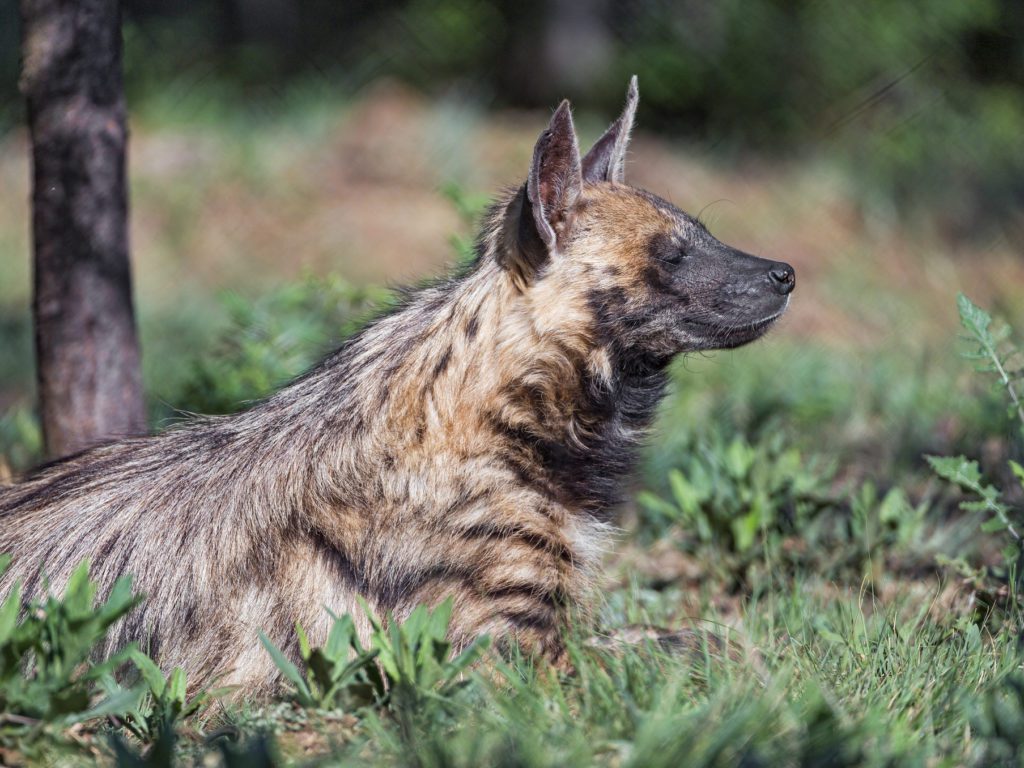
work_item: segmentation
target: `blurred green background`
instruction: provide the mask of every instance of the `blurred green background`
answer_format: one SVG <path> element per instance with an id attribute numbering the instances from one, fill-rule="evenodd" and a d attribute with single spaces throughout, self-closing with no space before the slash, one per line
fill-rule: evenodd
<path id="1" fill-rule="evenodd" d="M 936 215 L 951 235 L 968 236 L 1019 212 L 1024 194 L 1024 151 L 1019 140 L 1024 122 L 1024 7 L 1014 0 L 911 0 L 865 4 L 823 0 L 724 0 L 716 3 L 658 0 L 382 0 L 192 0 L 130 0 L 126 2 L 128 91 L 138 110 L 154 102 L 192 118 L 199 112 L 240 109 L 258 116 L 283 109 L 296 89 L 322 89 L 337 98 L 351 97 L 380 77 L 393 76 L 429 96 L 467 99 L 482 107 L 549 107 L 565 96 L 606 115 L 617 109 L 626 77 L 637 72 L 643 85 L 643 126 L 698 142 L 718 155 L 734 158 L 752 153 L 799 157 L 825 151 L 852 173 L 862 203 Z M 4 125 L 16 123 L 21 113 L 14 87 L 18 65 L 16 9 L 12 1 L 0 10 Z"/>
<path id="2" fill-rule="evenodd" d="M 232 410 L 276 387 L 350 332 L 382 293 L 372 285 L 418 282 L 464 256 L 480 206 L 495 189 L 522 180 L 534 140 L 560 98 L 571 97 L 585 145 L 619 112 L 629 74 L 639 75 L 641 102 L 629 178 L 700 216 L 728 243 L 796 264 L 801 286 L 782 328 L 755 348 L 680 363 L 679 391 L 666 408 L 661 444 L 686 443 L 701 424 L 730 424 L 748 432 L 779 421 L 810 445 L 827 433 L 845 466 L 878 472 L 894 460 L 921 467 L 921 452 L 984 442 L 973 426 L 998 422 L 964 375 L 955 354 L 955 292 L 962 289 L 1014 322 L 1022 316 L 1024 219 L 1024 4 L 1010 0 L 879 2 L 731 0 L 715 3 L 655 0 L 397 0 L 340 2 L 333 0 L 130 0 L 124 3 L 126 84 L 131 118 L 132 244 L 148 393 L 155 425 L 183 411 Z M 33 426 L 27 140 L 17 88 L 19 23 L 14 2 L 0 6 L 0 419 L 0 446 L 16 469 L 32 462 Z M 655 477 L 665 467 L 654 450 Z"/>

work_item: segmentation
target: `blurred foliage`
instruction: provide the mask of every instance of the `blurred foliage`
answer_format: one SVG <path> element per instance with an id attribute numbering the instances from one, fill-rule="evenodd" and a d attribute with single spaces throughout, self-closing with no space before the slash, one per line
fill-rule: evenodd
<path id="1" fill-rule="evenodd" d="M 7 304 L 0 304 L 0 358 L 5 364 L 0 365 L 0 390 L 22 386 L 33 379 L 34 373 L 32 338 L 32 331 L 28 314 Z"/>
<path id="2" fill-rule="evenodd" d="M 681 451 L 677 456 L 678 466 L 670 469 L 667 476 L 671 494 L 670 500 L 649 492 L 640 493 L 638 500 L 654 524 L 667 523 L 694 532 L 699 543 L 741 555 L 750 552 L 763 536 L 776 536 L 804 530 L 810 516 L 828 502 L 828 481 L 833 471 L 813 460 L 805 462 L 798 449 L 786 446 L 782 432 L 774 432 L 753 445 L 738 434 L 729 439 L 716 431 Z"/>
<path id="3" fill-rule="evenodd" d="M 165 394 L 177 409 L 206 414 L 235 412 L 248 402 L 264 397 L 310 367 L 332 348 L 363 324 L 371 312 L 376 310 L 392 295 L 384 289 L 354 286 L 339 277 L 307 280 L 286 285 L 259 300 L 251 301 L 235 294 L 225 294 L 223 300 L 231 320 L 207 354 L 192 361 L 192 373 L 180 385 L 180 391 Z"/>
<path id="4" fill-rule="evenodd" d="M 9 479 L 6 475 L 8 471 L 22 471 L 39 462 L 43 454 L 42 432 L 38 419 L 32 411 L 22 406 L 15 406 L 0 414 L 0 484 Z"/>
<path id="5" fill-rule="evenodd" d="M 958 237 L 981 233 L 992 223 L 1010 223 L 1018 236 L 1024 178 L 1024 7 L 1016 0 L 923 0 L 862 4 L 830 0 L 724 0 L 720 2 L 541 0 L 355 0 L 199 0 L 185 5 L 169 0 L 126 0 L 126 82 L 131 106 L 145 111 L 147 103 L 159 103 L 161 120 L 201 113 L 220 120 L 237 111 L 253 117 L 352 94 L 377 77 L 394 76 L 436 95 L 453 92 L 486 104 L 549 107 L 568 94 L 581 106 L 606 116 L 618 110 L 628 74 L 638 73 L 643 96 L 642 126 L 699 140 L 708 148 L 739 160 L 750 152 L 794 154 L 823 151 L 845 165 L 864 206 L 900 225 L 904 211 L 934 212 L 944 233 Z M 13 2 L 0 8 L 0 122 L 16 119 L 17 25 Z"/>
<path id="6" fill-rule="evenodd" d="M 453 206 L 462 222 L 466 231 L 474 231 L 481 220 L 488 205 L 491 201 L 488 197 L 468 192 L 455 182 L 448 182 L 442 186 L 440 191 Z M 461 265 L 468 265 L 476 256 L 475 240 L 470 236 L 456 234 L 451 235 L 450 243 L 456 255 L 457 263 Z"/>
<path id="7" fill-rule="evenodd" d="M 880 552 L 895 550 L 904 553 L 911 551 L 926 555 L 926 545 L 923 540 L 927 525 L 935 525 L 936 519 L 926 519 L 930 505 L 928 497 L 914 505 L 910 503 L 906 493 L 900 486 L 893 487 L 880 496 L 873 482 L 867 481 L 849 498 L 848 539 L 850 549 L 863 560 Z"/>
<path id="8" fill-rule="evenodd" d="M 657 426 L 658 435 L 644 465 L 647 481 L 657 488 L 679 457 L 716 430 L 728 435 L 743 434 L 752 445 L 783 424 L 789 441 L 803 452 L 842 456 L 845 473 L 856 477 L 882 470 L 889 479 L 924 468 L 923 453 L 980 452 L 987 438 L 1004 432 L 1005 410 L 1001 397 L 972 381 L 955 383 L 955 359 L 907 347 L 897 338 L 884 352 L 872 353 L 868 361 L 861 352 L 806 341 L 777 338 L 736 352 L 721 352 L 712 357 L 688 356 L 673 366 L 673 391 L 664 403 Z"/>
<path id="9" fill-rule="evenodd" d="M 897 485 L 880 494 L 873 480 L 864 481 L 847 493 L 836 483 L 834 455 L 820 448 L 806 457 L 782 431 L 776 428 L 763 432 L 752 443 L 740 434 L 727 438 L 721 428 L 691 435 L 691 443 L 680 447 L 664 480 L 652 479 L 653 490 L 640 490 L 637 500 L 641 514 L 637 531 L 645 542 L 668 538 L 683 550 L 695 554 L 709 573 L 745 589 L 755 588 L 772 568 L 810 568 L 830 578 L 844 579 L 871 569 L 874 556 L 898 553 L 904 565 L 912 563 L 931 569 L 945 542 L 924 540 L 927 527 L 937 522 L 932 498 L 927 497 L 912 505 L 905 490 Z"/>
<path id="10" fill-rule="evenodd" d="M 971 721 L 983 750 L 982 762 L 991 766 L 1019 766 L 1024 764 L 1024 678 L 1019 674 L 1009 676 L 986 692 L 975 707 Z"/>
<path id="11" fill-rule="evenodd" d="M 622 53 L 620 79 L 628 71 L 640 72 L 647 108 L 668 126 L 681 124 L 711 142 L 749 149 L 805 151 L 817 144 L 844 161 L 864 199 L 877 209 L 887 204 L 905 210 L 927 205 L 941 213 L 948 233 L 964 235 L 980 225 L 1019 211 L 1023 195 L 1024 149 L 1018 139 L 1024 124 L 1024 11 L 1012 0 L 964 3 L 952 0 L 859 4 L 834 1 L 732 0 L 712 5 L 653 3 L 626 28 L 627 45 Z"/>

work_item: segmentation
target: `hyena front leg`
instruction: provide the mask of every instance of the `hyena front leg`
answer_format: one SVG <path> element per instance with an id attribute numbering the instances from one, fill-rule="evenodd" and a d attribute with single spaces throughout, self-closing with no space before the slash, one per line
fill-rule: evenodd
<path id="1" fill-rule="evenodd" d="M 540 505 L 530 510 L 516 509 L 514 515 L 490 514 L 486 520 L 477 519 L 470 524 L 455 526 L 451 553 L 459 553 L 458 562 L 451 562 L 454 569 L 464 575 L 455 598 L 452 632 L 455 645 L 462 645 L 482 634 L 491 635 L 499 651 L 506 653 L 516 645 L 528 652 L 543 655 L 557 665 L 566 666 L 564 635 L 572 606 L 579 606 L 585 597 L 586 581 L 578 553 L 574 551 L 563 513 L 546 505 Z"/>

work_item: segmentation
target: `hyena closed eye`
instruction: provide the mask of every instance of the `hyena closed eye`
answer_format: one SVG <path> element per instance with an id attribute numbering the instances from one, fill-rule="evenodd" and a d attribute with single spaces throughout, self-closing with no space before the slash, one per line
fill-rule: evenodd
<path id="1" fill-rule="evenodd" d="M 325 607 L 359 616 L 358 596 L 381 614 L 405 615 L 416 605 L 454 597 L 453 642 L 461 646 L 483 632 L 558 659 L 566 615 L 587 605 L 612 509 L 665 386 L 665 366 L 680 352 L 734 347 L 757 339 L 785 310 L 795 279 L 791 266 L 746 255 L 715 240 L 700 223 L 661 199 L 624 183 L 623 168 L 638 95 L 634 79 L 623 114 L 581 159 L 568 103 L 562 103 L 536 145 L 527 181 L 492 206 L 480 235 L 476 259 L 466 273 L 414 294 L 405 305 L 369 326 L 305 376 L 242 414 L 198 420 L 159 435 L 107 444 L 43 468 L 17 485 L 0 490 L 0 551 L 14 554 L 15 565 L 0 586 L 0 597 L 20 578 L 30 594 L 42 588 L 42 569 L 58 587 L 85 557 L 106 589 L 121 574 L 132 574 L 148 600 L 112 634 L 107 651 L 136 639 L 164 666 L 183 665 L 193 685 L 217 676 L 251 694 L 274 684 L 274 666 L 257 639 L 262 628 L 278 646 L 291 648 L 296 619 L 322 640 L 329 626 Z"/>

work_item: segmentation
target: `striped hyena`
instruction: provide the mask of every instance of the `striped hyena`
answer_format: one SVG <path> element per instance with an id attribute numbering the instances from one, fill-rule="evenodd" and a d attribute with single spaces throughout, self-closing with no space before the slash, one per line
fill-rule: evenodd
<path id="1" fill-rule="evenodd" d="M 486 215 L 474 262 L 461 274 L 411 294 L 405 304 L 364 329 L 318 366 L 268 399 L 235 416 L 199 419 L 156 436 L 119 440 L 47 466 L 0 493 L 0 551 L 14 555 L 14 565 L 0 586 L 1 596 L 20 578 L 30 594 L 40 589 L 42 568 L 58 586 L 84 557 L 105 589 L 120 575 L 131 573 L 147 601 L 111 634 L 108 650 L 136 639 L 164 666 L 181 665 L 196 686 L 217 676 L 249 693 L 265 689 L 276 678 L 272 662 L 256 638 L 259 630 L 294 653 L 293 626 L 299 619 L 314 639 L 325 637 L 329 618 L 323 607 L 362 616 L 355 599 L 361 595 L 380 614 L 406 615 L 414 605 L 454 597 L 452 640 L 459 647 L 483 632 L 558 659 L 566 617 L 587 604 L 614 505 L 666 384 L 666 365 L 680 352 L 736 347 L 760 337 L 785 310 L 796 278 L 790 265 L 744 254 L 717 241 L 699 222 L 653 194 L 625 185 L 622 172 L 638 97 L 634 79 L 623 114 L 581 159 L 568 102 L 562 102 L 536 144 L 527 182 L 504 195 Z"/>

